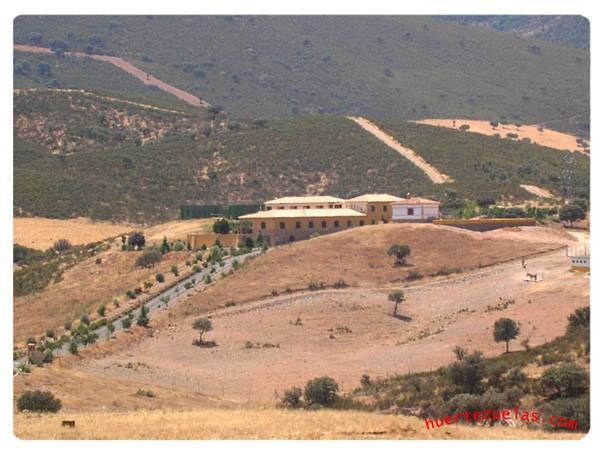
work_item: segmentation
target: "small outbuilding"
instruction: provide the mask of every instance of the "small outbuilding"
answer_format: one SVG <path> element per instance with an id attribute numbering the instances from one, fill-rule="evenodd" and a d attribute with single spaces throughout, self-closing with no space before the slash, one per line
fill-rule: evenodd
<path id="1" fill-rule="evenodd" d="M 412 198 L 401 199 L 396 201 L 391 204 L 392 208 L 392 222 L 428 222 L 440 218 L 440 202 L 434 200 L 418 197 L 410 197 Z"/>

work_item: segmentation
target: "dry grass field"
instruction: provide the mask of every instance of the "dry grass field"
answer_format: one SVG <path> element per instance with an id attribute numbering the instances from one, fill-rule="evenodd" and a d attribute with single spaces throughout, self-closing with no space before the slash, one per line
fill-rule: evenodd
<path id="1" fill-rule="evenodd" d="M 470 126 L 468 131 L 492 136 L 498 133 L 502 137 L 506 137 L 508 133 L 513 133 L 518 135 L 518 139 L 528 138 L 534 143 L 544 146 L 562 150 L 583 152 L 585 150 L 578 145 L 576 136 L 545 128 L 539 131 L 539 125 L 522 125 L 518 127 L 514 124 L 510 124 L 504 125 L 500 124 L 494 129 L 489 121 L 481 120 L 459 119 L 427 119 L 414 122 L 430 125 L 459 129 L 460 126 L 465 124 Z"/>
<path id="2" fill-rule="evenodd" d="M 211 408 L 191 411 L 142 410 L 137 412 L 119 413 L 102 412 L 45 414 L 16 414 L 14 418 L 14 434 L 21 439 L 175 439 L 179 440 L 196 439 L 398 439 L 558 439 L 580 439 L 585 435 L 578 433 L 547 433 L 537 430 L 495 427 L 473 427 L 458 425 L 450 425 L 434 430 L 427 430 L 422 420 L 411 417 L 390 416 L 359 412 L 326 410 L 318 411 L 296 411 L 272 409 L 245 409 L 227 410 Z M 75 428 L 61 427 L 61 420 L 76 420 Z"/>
<path id="3" fill-rule="evenodd" d="M 32 218 L 13 218 L 13 242 L 18 243 L 27 247 L 44 250 L 52 246 L 55 241 L 59 239 L 66 239 L 75 245 L 90 243 L 102 240 L 135 230 L 134 225 L 124 224 L 116 224 L 108 222 L 97 222 L 84 218 L 80 218 L 67 220 L 51 219 L 34 217 Z"/>
<path id="4" fill-rule="evenodd" d="M 169 241 L 173 241 L 179 239 L 184 240 L 187 238 L 187 234 L 195 232 L 212 232 L 212 225 L 215 219 L 193 219 L 189 220 L 180 220 L 163 223 L 145 228 L 144 231 L 146 238 L 150 243 L 160 243 L 163 239 L 166 236 Z"/>
<path id="5" fill-rule="evenodd" d="M 293 290 L 307 289 L 310 282 L 324 283 L 330 286 L 341 279 L 351 286 L 370 287 L 384 287 L 401 283 L 410 271 L 415 271 L 426 277 L 445 268 L 466 271 L 558 247 L 575 239 L 567 233 L 560 231 L 551 231 L 538 227 L 532 230 L 524 229 L 529 239 L 519 239 L 517 230 L 505 235 L 473 232 L 456 228 L 426 224 L 383 224 L 362 227 L 274 248 L 265 255 L 252 262 L 252 268 L 225 280 L 180 305 L 174 314 L 195 314 L 213 309 L 229 301 L 240 303 L 256 300 L 272 295 L 273 291 L 280 293 Z M 408 244 L 413 251 L 407 267 L 394 267 L 392 258 L 386 255 L 389 246 L 396 243 Z"/>

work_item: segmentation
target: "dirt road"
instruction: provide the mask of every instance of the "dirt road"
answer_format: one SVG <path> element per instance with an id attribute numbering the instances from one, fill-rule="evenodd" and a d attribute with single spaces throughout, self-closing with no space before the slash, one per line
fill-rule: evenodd
<path id="1" fill-rule="evenodd" d="M 522 330 L 519 341 L 529 337 L 531 345 L 539 345 L 564 333 L 567 316 L 575 309 L 589 304 L 589 277 L 569 272 L 569 263 L 564 250 L 526 260 L 527 269 L 518 261 L 478 270 L 441 281 L 431 281 L 404 289 L 407 299 L 399 309 L 400 318 L 392 317 L 392 304 L 386 299 L 390 289 L 346 289 L 283 295 L 216 311 L 212 315 L 214 330 L 206 336 L 217 343 L 214 348 L 198 348 L 191 343 L 198 336 L 191 326 L 193 316 L 187 321 L 173 321 L 152 339 L 147 339 L 139 345 L 98 360 L 87 360 L 79 369 L 119 379 L 175 387 L 217 396 L 230 401 L 245 403 L 273 403 L 285 389 L 295 385 L 302 386 L 310 378 L 327 374 L 338 380 L 344 389 L 355 387 L 363 373 L 376 377 L 437 368 L 453 360 L 452 348 L 457 345 L 493 356 L 503 351 L 503 345 L 493 342 L 492 333 L 493 323 L 501 317 L 510 317 L 519 322 Z M 524 281 L 526 271 L 541 275 L 543 281 L 537 283 Z M 520 348 L 518 342 L 512 342 L 511 349 Z"/>
<path id="2" fill-rule="evenodd" d="M 534 185 L 530 185 L 522 184 L 521 187 L 527 191 L 541 198 L 555 198 L 555 196 L 549 191 L 543 188 Z"/>
<path id="3" fill-rule="evenodd" d="M 361 117 L 353 117 L 349 116 L 348 118 L 376 137 L 390 147 L 395 150 L 410 161 L 421 170 L 436 184 L 448 183 L 453 181 L 451 177 L 442 173 L 426 161 L 413 150 L 403 146 L 391 136 L 382 130 L 369 120 Z"/>
<path id="4" fill-rule="evenodd" d="M 146 85 L 155 86 L 164 91 L 196 107 L 206 108 L 211 105 L 207 102 L 190 93 L 169 84 L 140 69 L 124 59 L 117 57 L 104 55 L 88 54 L 80 52 L 65 52 L 65 55 L 69 56 L 89 58 L 96 60 L 110 63 L 142 81 Z M 53 54 L 52 50 L 48 48 L 25 45 L 14 45 L 14 49 L 19 51 L 35 53 Z"/>

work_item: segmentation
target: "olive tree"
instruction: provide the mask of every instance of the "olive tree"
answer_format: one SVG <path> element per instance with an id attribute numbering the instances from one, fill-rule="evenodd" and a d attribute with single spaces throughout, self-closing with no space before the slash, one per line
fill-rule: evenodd
<path id="1" fill-rule="evenodd" d="M 204 333 L 212 330 L 213 329 L 212 322 L 209 318 L 201 318 L 197 320 L 196 320 L 193 325 L 193 329 L 197 330 L 199 332 L 199 336 L 198 343 L 201 344 L 203 343 L 203 337 Z"/>
<path id="2" fill-rule="evenodd" d="M 506 342 L 506 353 L 510 352 L 509 351 L 509 342 L 517 337 L 520 333 L 520 329 L 518 324 L 514 320 L 507 318 L 501 318 L 495 322 L 493 331 L 493 335 L 495 342 Z"/>
<path id="3" fill-rule="evenodd" d="M 398 291 L 391 292 L 388 296 L 388 300 L 392 302 L 394 302 L 394 310 L 393 314 L 396 318 L 397 315 L 398 305 L 406 300 L 404 294 L 404 292 L 400 290 L 396 290 Z"/>

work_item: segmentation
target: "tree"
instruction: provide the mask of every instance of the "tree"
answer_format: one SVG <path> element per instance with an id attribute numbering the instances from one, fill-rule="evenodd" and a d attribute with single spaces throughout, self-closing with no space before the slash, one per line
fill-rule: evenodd
<path id="1" fill-rule="evenodd" d="M 398 265 L 405 265 L 406 261 L 412 251 L 408 245 L 394 244 L 388 250 L 387 255 L 396 257 L 395 264 Z"/>
<path id="2" fill-rule="evenodd" d="M 302 398 L 303 392 L 300 387 L 293 387 L 290 389 L 285 391 L 283 397 L 281 401 L 281 406 L 286 408 L 297 409 L 302 406 Z"/>
<path id="3" fill-rule="evenodd" d="M 199 333 L 199 337 L 198 342 L 200 345 L 203 341 L 203 337 L 204 333 L 212 330 L 213 329 L 212 322 L 210 319 L 206 318 L 201 318 L 197 320 L 196 320 L 193 325 L 193 329 L 197 330 Z"/>
<path id="4" fill-rule="evenodd" d="M 458 128 L 462 131 L 466 131 L 470 129 L 470 125 L 464 124 L 463 124 Z"/>
<path id="5" fill-rule="evenodd" d="M 518 325 L 514 320 L 507 318 L 501 318 L 495 322 L 494 326 L 493 335 L 495 342 L 506 342 L 506 353 L 510 352 L 509 351 L 509 342 L 517 337 L 520 333 L 520 329 Z"/>
<path id="6" fill-rule="evenodd" d="M 330 377 L 324 376 L 308 381 L 304 390 L 304 398 L 308 405 L 319 404 L 323 406 L 331 406 L 337 401 L 337 392 L 339 391 L 339 387 L 335 380 Z"/>
<path id="7" fill-rule="evenodd" d="M 560 397 L 576 397 L 582 395 L 586 390 L 589 384 L 587 375 L 585 371 L 579 364 L 571 363 L 562 363 L 561 365 L 552 367 L 546 370 L 539 380 L 539 386 L 543 394 L 552 399 Z"/>
<path id="8" fill-rule="evenodd" d="M 574 311 L 568 318 L 568 332 L 574 332 L 579 329 L 590 329 L 590 308 L 588 305 L 587 307 L 579 308 Z"/>
<path id="9" fill-rule="evenodd" d="M 456 361 L 447 367 L 446 372 L 453 383 L 459 387 L 462 392 L 473 394 L 480 393 L 483 391 L 482 380 L 485 375 L 485 364 L 481 352 L 474 352 L 463 357 L 462 361 Z"/>
<path id="10" fill-rule="evenodd" d="M 228 234 L 230 230 L 230 224 L 228 220 L 224 218 L 221 218 L 216 220 L 213 225 L 213 232 L 217 234 Z"/>
<path id="11" fill-rule="evenodd" d="M 216 116 L 223 112 L 223 106 L 219 105 L 212 105 L 208 107 L 207 111 L 211 120 L 215 120 Z"/>
<path id="12" fill-rule="evenodd" d="M 19 411 L 23 411 L 50 412 L 56 413 L 61 409 L 62 405 L 61 399 L 56 398 L 50 391 L 41 391 L 37 390 L 35 391 L 24 391 L 19 397 L 17 401 L 17 407 Z"/>
<path id="13" fill-rule="evenodd" d="M 136 266 L 146 268 L 150 268 L 155 266 L 161 259 L 161 254 L 157 251 L 153 249 L 146 249 L 143 254 L 139 256 L 136 260 Z"/>
<path id="14" fill-rule="evenodd" d="M 576 220 L 582 220 L 586 217 L 586 213 L 580 205 L 576 204 L 568 204 L 563 206 L 559 210 L 559 219 L 564 222 L 566 221 L 570 223 L 571 227 Z"/>
<path id="15" fill-rule="evenodd" d="M 133 232 L 128 238 L 128 243 L 132 248 L 137 249 L 144 247 L 145 243 L 145 237 L 143 233 L 141 232 Z"/>
<path id="16" fill-rule="evenodd" d="M 46 78 L 50 78 L 52 74 L 51 68 L 49 64 L 45 63 L 41 63 L 37 65 L 37 71 L 39 75 Z"/>
<path id="17" fill-rule="evenodd" d="M 485 209 L 495 204 L 496 203 L 496 199 L 492 196 L 484 196 L 477 199 L 477 203 L 479 207 Z"/>
<path id="18" fill-rule="evenodd" d="M 163 241 L 161 245 L 160 250 L 162 254 L 168 253 L 170 251 L 170 247 L 168 242 L 166 236 L 164 236 Z"/>
<path id="19" fill-rule="evenodd" d="M 388 295 L 388 300 L 393 302 L 395 303 L 394 308 L 394 312 L 393 314 L 396 318 L 397 314 L 398 305 L 406 300 L 404 295 L 404 291 L 398 290 L 393 292 Z"/>
<path id="20" fill-rule="evenodd" d="M 148 315 L 149 309 L 144 305 L 143 304 L 140 310 L 140 313 L 137 320 L 137 325 L 140 326 L 146 327 L 148 324 L 150 319 L 149 319 Z"/>

